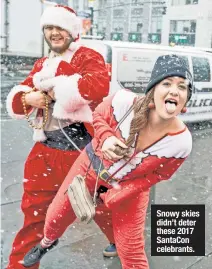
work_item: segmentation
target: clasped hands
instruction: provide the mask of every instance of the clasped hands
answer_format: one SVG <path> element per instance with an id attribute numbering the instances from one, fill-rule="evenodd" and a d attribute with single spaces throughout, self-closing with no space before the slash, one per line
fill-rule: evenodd
<path id="1" fill-rule="evenodd" d="M 25 95 L 25 99 L 26 105 L 28 105 L 37 108 L 45 109 L 45 104 L 46 100 L 44 96 L 41 91 L 31 91 Z M 52 101 L 55 101 L 54 90 L 52 89 L 46 93 L 49 105 Z"/>

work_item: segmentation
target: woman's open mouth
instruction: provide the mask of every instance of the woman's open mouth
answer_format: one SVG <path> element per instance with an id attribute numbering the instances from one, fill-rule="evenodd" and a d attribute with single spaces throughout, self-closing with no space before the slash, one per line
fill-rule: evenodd
<path id="1" fill-rule="evenodd" d="M 176 111 L 178 103 L 177 100 L 176 100 L 172 98 L 168 98 L 170 99 L 166 99 L 165 102 L 165 106 L 167 113 L 172 114 Z"/>

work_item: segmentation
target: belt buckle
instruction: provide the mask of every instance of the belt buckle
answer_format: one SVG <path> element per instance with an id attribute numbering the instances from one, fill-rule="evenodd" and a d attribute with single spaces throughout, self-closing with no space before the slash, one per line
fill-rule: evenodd
<path id="1" fill-rule="evenodd" d="M 103 169 L 100 173 L 100 178 L 106 182 L 110 184 L 114 182 L 118 182 L 117 183 L 119 182 L 114 178 L 113 177 L 108 180 L 108 178 L 112 175 L 105 169 Z"/>
<path id="2" fill-rule="evenodd" d="M 107 182 L 107 180 L 110 176 L 110 173 L 105 169 L 103 169 L 100 173 L 100 178 L 105 181 Z"/>

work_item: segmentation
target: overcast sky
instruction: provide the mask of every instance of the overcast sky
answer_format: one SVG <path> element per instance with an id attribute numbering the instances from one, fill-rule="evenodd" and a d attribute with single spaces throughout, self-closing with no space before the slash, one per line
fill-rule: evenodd
<path id="1" fill-rule="evenodd" d="M 41 38 L 42 34 L 39 25 L 39 21 L 41 13 L 41 4 L 40 0 L 10 0 L 9 9 L 9 51 L 18 51 L 28 53 L 38 54 L 41 53 Z M 4 27 L 5 17 L 4 10 L 5 6 L 4 5 L 4 1 L 1 1 L 1 34 L 4 33 Z M 4 47 L 4 43 L 2 41 L 1 47 Z"/>

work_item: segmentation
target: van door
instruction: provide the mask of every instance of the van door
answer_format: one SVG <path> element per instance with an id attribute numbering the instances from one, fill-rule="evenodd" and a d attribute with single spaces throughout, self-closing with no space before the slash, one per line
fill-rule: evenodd
<path id="1" fill-rule="evenodd" d="M 191 100 L 187 103 L 188 111 L 187 115 L 192 115 L 193 120 L 212 120 L 212 56 L 207 57 L 207 56 L 208 55 L 204 54 L 202 56 L 198 55 L 192 55 L 191 58 L 191 63 L 195 89 Z"/>

